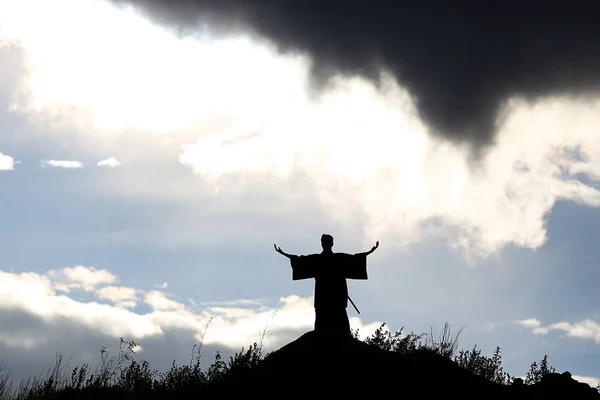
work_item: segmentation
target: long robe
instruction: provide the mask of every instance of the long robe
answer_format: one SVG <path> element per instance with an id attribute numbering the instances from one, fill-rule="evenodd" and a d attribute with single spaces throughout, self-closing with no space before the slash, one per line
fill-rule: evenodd
<path id="1" fill-rule="evenodd" d="M 348 292 L 346 279 L 357 279 L 364 280 L 368 279 L 367 272 L 366 254 L 326 253 L 320 253 L 318 254 L 303 255 L 290 258 L 291 265 L 293 270 L 292 277 L 293 280 L 298 280 L 315 278 L 314 303 L 314 308 L 346 308 L 348 304 Z"/>

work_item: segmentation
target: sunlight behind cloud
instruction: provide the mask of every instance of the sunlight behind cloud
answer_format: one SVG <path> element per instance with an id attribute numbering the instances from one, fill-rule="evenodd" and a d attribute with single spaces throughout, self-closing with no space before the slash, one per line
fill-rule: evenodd
<path id="1" fill-rule="evenodd" d="M 90 124 L 97 130 L 105 132 L 133 127 L 156 133 L 172 133 L 208 116 L 218 115 L 251 118 L 267 108 L 276 113 L 282 111 L 282 104 L 289 105 L 289 101 L 280 102 L 302 92 L 299 87 L 290 93 L 290 84 L 302 74 L 301 64 L 274 58 L 268 49 L 254 45 L 249 38 L 222 40 L 215 46 L 209 37 L 177 39 L 175 33 L 156 27 L 129 8 L 121 9 L 105 1 L 91 0 L 58 0 L 54 2 L 24 0 L 17 2 L 0 2 L 0 32 L 6 40 L 15 42 L 24 48 L 31 71 L 20 90 L 28 95 L 14 100 L 13 109 L 24 112 L 70 113 L 69 118 L 84 128 Z M 34 15 L 30 12 L 33 7 L 38 11 Z"/>
<path id="2" fill-rule="evenodd" d="M 222 185 L 230 176 L 254 176 L 267 187 L 272 187 L 273 179 L 290 183 L 298 173 L 310 180 L 316 202 L 339 221 L 364 220 L 364 235 L 369 238 L 393 237 L 397 245 L 409 244 L 429 235 L 444 235 L 452 247 L 466 251 L 467 255 L 485 257 L 510 244 L 535 249 L 546 241 L 546 220 L 557 200 L 567 200 L 594 207 L 600 206 L 600 191 L 590 182 L 600 177 L 600 101 L 558 97 L 527 101 L 517 98 L 509 99 L 498 119 L 496 143 L 476 167 L 470 164 L 468 148 L 436 139 L 418 117 L 412 96 L 384 71 L 380 88 L 359 77 L 336 76 L 326 91 L 315 97 L 308 95 L 310 59 L 298 54 L 279 55 L 268 43 L 249 36 L 214 38 L 205 33 L 178 39 L 176 33 L 156 26 L 129 8 L 122 9 L 100 0 L 60 0 L 50 3 L 25 0 L 10 4 L 0 1 L 0 31 L 4 39 L 22 47 L 28 72 L 12 95 L 12 111 L 39 118 L 52 131 L 52 122 L 60 121 L 96 138 L 113 133 L 126 137 L 129 130 L 165 135 L 166 143 L 180 147 L 179 162 L 204 181 L 215 186 L 215 195 L 224 192 Z M 185 196 L 175 190 L 164 191 L 152 178 L 148 190 L 179 200 Z M 115 193 L 142 187 L 139 177 L 134 186 L 125 182 Z M 289 196 L 300 196 L 307 192 L 295 187 Z M 35 17 L 29 13 L 32 6 L 38 10 Z"/>
<path id="3" fill-rule="evenodd" d="M 547 98 L 532 104 L 515 98 L 505 106 L 505 119 L 500 120 L 497 144 L 483 159 L 478 169 L 469 165 L 466 149 L 432 139 L 416 118 L 407 94 L 392 82 L 380 92 L 364 90 L 365 81 L 340 79 L 334 92 L 314 106 L 314 112 L 324 112 L 319 118 L 307 114 L 300 125 L 305 131 L 323 133 L 319 136 L 302 135 L 302 142 L 290 144 L 282 153 L 294 153 L 295 165 L 314 180 L 321 201 L 344 219 L 351 219 L 357 210 L 348 205 L 356 204 L 367 217 L 365 235 L 373 237 L 394 233 L 399 241 L 411 242 L 419 239 L 426 222 L 435 221 L 434 230 L 444 228 L 450 232 L 452 246 L 469 251 L 469 255 L 488 256 L 510 243 L 529 248 L 537 248 L 546 241 L 545 219 L 557 200 L 563 199 L 595 207 L 600 206 L 600 192 L 595 186 L 582 182 L 576 175 L 593 177 L 600 149 L 600 101 L 585 103 L 566 98 Z M 261 134 L 253 135 L 251 142 L 241 135 L 236 141 L 229 135 L 211 135 L 200 138 L 196 144 L 185 148 L 180 160 L 205 179 L 215 180 L 228 174 L 252 171 L 291 174 L 292 164 L 282 171 L 269 159 L 283 149 L 271 147 L 276 129 L 266 124 Z M 353 105 L 363 113 L 336 114 L 336 108 L 352 110 Z M 325 123 L 327 131 L 320 130 L 316 122 Z"/>

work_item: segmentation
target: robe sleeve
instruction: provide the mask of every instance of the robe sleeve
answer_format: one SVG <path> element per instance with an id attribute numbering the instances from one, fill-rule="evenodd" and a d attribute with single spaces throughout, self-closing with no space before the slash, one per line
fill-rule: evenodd
<path id="1" fill-rule="evenodd" d="M 292 273 L 292 280 L 300 280 L 304 279 L 315 278 L 315 273 L 317 270 L 320 259 L 319 254 L 312 254 L 310 255 L 303 255 L 290 258 L 290 261 L 293 272 Z"/>
<path id="2" fill-rule="evenodd" d="M 355 255 L 343 253 L 336 253 L 336 256 L 339 256 L 339 260 L 337 260 L 337 264 L 341 267 L 341 271 L 343 275 L 346 279 L 368 280 L 367 267 L 367 256 L 363 254 L 357 254 Z"/>

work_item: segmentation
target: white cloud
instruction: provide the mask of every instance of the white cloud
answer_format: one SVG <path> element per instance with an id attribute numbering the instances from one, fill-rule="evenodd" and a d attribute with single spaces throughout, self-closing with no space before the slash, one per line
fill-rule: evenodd
<path id="1" fill-rule="evenodd" d="M 534 329 L 540 327 L 542 323 L 538 320 L 534 318 L 530 318 L 530 319 L 519 320 L 515 321 L 515 323 L 522 326 L 526 328 Z"/>
<path id="2" fill-rule="evenodd" d="M 595 181 L 600 181 L 600 156 L 594 156 L 596 157 L 591 157 L 585 162 L 575 162 L 568 166 L 570 173 L 574 175 L 577 174 L 582 174 L 588 178 Z"/>
<path id="3" fill-rule="evenodd" d="M 40 318 L 51 321 L 60 318 L 66 318 L 85 326 L 93 328 L 102 333 L 117 337 L 120 335 L 134 339 L 161 333 L 161 328 L 143 316 L 106 304 L 80 302 L 66 296 L 56 294 L 49 277 L 34 273 L 25 273 L 17 274 L 0 271 L 0 303 L 4 309 L 10 309 L 26 311 Z M 43 334 L 41 337 L 35 341 L 43 341 Z"/>
<path id="4" fill-rule="evenodd" d="M 250 115 L 256 107 L 264 105 L 266 98 L 256 96 L 262 89 L 265 94 L 284 96 L 290 85 L 281 84 L 298 76 L 284 70 L 263 69 L 266 63 L 275 66 L 285 64 L 282 60 L 272 59 L 270 51 L 257 49 L 247 38 L 221 41 L 222 46 L 212 46 L 210 38 L 204 37 L 202 43 L 191 39 L 178 40 L 176 34 L 155 27 L 147 20 L 130 10 L 119 8 L 107 2 L 88 0 L 57 0 L 52 6 L 32 0 L 24 0 L 14 4 L 0 3 L 0 25 L 6 40 L 18 42 L 24 47 L 29 62 L 37 68 L 24 83 L 32 97 L 13 102 L 13 110 L 39 112 L 57 111 L 56 119 L 66 112 L 80 125 L 87 128 L 90 124 L 105 131 L 133 127 L 160 134 L 174 131 L 215 112 L 226 106 Z M 35 7 L 45 18 L 31 18 L 31 7 Z M 240 74 L 238 68 L 240 60 L 244 60 L 244 73 Z M 111 23 L 111 32 L 105 33 L 105 23 Z M 79 49 L 80 55 L 74 57 L 74 45 Z M 223 75 L 227 75 L 228 85 L 223 85 Z M 148 82 L 153 82 L 152 92 L 148 92 Z M 170 79 L 159 79 L 166 71 Z M 67 60 L 75 64 L 68 65 L 58 60 Z M 272 81 L 267 94 L 265 84 Z M 114 58 L 122 60 L 118 65 L 113 62 Z M 267 99 L 271 105 L 277 102 Z M 107 43 L 113 48 L 107 50 Z"/>
<path id="5" fill-rule="evenodd" d="M 63 268 L 62 271 L 69 279 L 76 282 L 80 282 L 84 284 L 95 285 L 102 283 L 112 283 L 116 281 L 116 276 L 110 272 L 106 270 L 98 270 L 93 267 L 78 266 L 70 268 Z"/>
<path id="6" fill-rule="evenodd" d="M 144 301 L 149 305 L 155 310 L 160 311 L 172 311 L 183 310 L 185 307 L 185 305 L 174 300 L 167 298 L 165 294 L 159 291 L 153 290 L 155 291 L 148 292 L 145 296 Z"/>
<path id="7" fill-rule="evenodd" d="M 0 153 L 0 171 L 10 171 L 14 169 L 14 165 L 15 163 L 13 157 Z"/>
<path id="8" fill-rule="evenodd" d="M 247 308 L 220 307 L 211 307 L 206 310 L 209 312 L 216 315 L 222 315 L 226 318 L 233 319 L 248 317 L 254 314 L 255 310 Z"/>
<path id="9" fill-rule="evenodd" d="M 114 157 L 112 157 L 107 159 L 99 161 L 97 164 L 97 166 L 102 167 L 108 167 L 113 168 L 121 165 L 121 163 Z"/>
<path id="10" fill-rule="evenodd" d="M 263 304 L 263 301 L 255 299 L 238 299 L 234 300 L 228 300 L 203 302 L 199 304 L 206 307 L 211 306 L 227 306 L 231 307 L 244 306 L 258 306 Z"/>
<path id="11" fill-rule="evenodd" d="M 136 292 L 135 288 L 125 287 L 107 286 L 101 288 L 96 291 L 96 294 L 99 298 L 109 300 L 114 303 L 115 303 L 117 307 L 130 308 L 134 308 L 137 304 L 137 299 Z"/>
<path id="12" fill-rule="evenodd" d="M 510 244 L 535 249 L 546 243 L 546 219 L 557 201 L 566 200 L 593 207 L 600 206 L 600 191 L 583 179 L 598 179 L 600 152 L 600 99 L 585 101 L 566 97 L 545 98 L 530 102 L 517 98 L 509 99 L 498 122 L 497 140 L 478 168 L 471 168 L 466 148 L 434 139 L 418 116 L 411 95 L 387 75 L 379 89 L 365 80 L 339 76 L 322 96 L 312 100 L 306 89 L 310 60 L 299 54 L 280 56 L 267 44 L 248 37 L 217 39 L 201 36 L 179 39 L 175 33 L 155 26 L 131 11 L 88 0 L 58 0 L 50 5 L 34 3 L 42 18 L 31 18 L 32 1 L 23 0 L 10 6 L 0 3 L 0 24 L 4 37 L 22 46 L 30 73 L 21 81 L 12 103 L 13 111 L 75 127 L 85 134 L 111 138 L 130 129 L 164 135 L 164 146 L 183 145 L 178 160 L 202 179 L 212 182 L 224 194 L 230 176 L 255 177 L 257 186 L 272 187 L 273 179 L 292 180 L 297 172 L 308 178 L 312 188 L 289 188 L 286 200 L 293 203 L 309 192 L 335 218 L 343 223 L 358 218 L 365 221 L 365 238 L 394 237 L 398 244 L 414 242 L 427 234 L 444 234 L 451 245 L 473 256 L 487 256 Z M 147 181 L 148 191 L 180 200 L 192 184 L 182 184 L 174 190 L 164 190 L 153 179 Z M 124 181 L 117 192 L 142 189 L 139 181 L 134 185 Z M 150 166 L 153 160 L 140 160 Z M 112 26 L 107 35 L 104 26 Z"/>
<path id="13" fill-rule="evenodd" d="M 80 288 L 86 291 L 94 291 L 97 286 L 103 284 L 111 284 L 117 282 L 117 277 L 106 269 L 97 269 L 93 267 L 79 265 L 74 267 L 67 267 L 57 270 L 51 270 L 45 275 L 52 280 L 53 288 L 60 291 L 67 292 L 72 288 Z"/>
<path id="14" fill-rule="evenodd" d="M 46 160 L 42 162 L 43 167 L 44 166 L 48 166 L 57 168 L 74 169 L 82 168 L 84 167 L 83 163 L 79 161 L 63 160 Z"/>
<path id="15" fill-rule="evenodd" d="M 584 376 L 574 375 L 572 375 L 572 378 L 580 382 L 585 383 L 593 387 L 595 387 L 599 384 L 600 380 L 600 378 Z"/>
<path id="16" fill-rule="evenodd" d="M 215 307 L 189 307 L 169 298 L 163 293 L 155 290 L 147 291 L 136 288 L 106 286 L 96 292 L 97 297 L 110 303 L 86 302 L 78 301 L 56 291 L 53 279 L 57 274 L 51 271 L 43 275 L 35 273 L 15 273 L 0 271 L 0 304 L 3 309 L 28 312 L 49 322 L 64 317 L 75 323 L 116 338 L 120 336 L 143 343 L 143 339 L 161 335 L 169 329 L 181 329 L 189 331 L 190 336 L 199 341 L 204 332 L 204 343 L 224 345 L 239 348 L 259 339 L 262 332 L 269 326 L 273 333 L 268 345 L 272 346 L 283 345 L 282 338 L 277 336 L 277 332 L 312 330 L 314 318 L 313 298 L 302 298 L 294 295 L 281 298 L 276 308 L 259 306 L 260 301 L 232 302 L 238 305 Z M 0 341 L 10 345 L 18 343 L 29 348 L 40 345 L 44 340 L 42 331 L 39 336 L 17 337 L 10 331 L 4 331 L 0 324 Z M 138 292 L 145 293 L 144 299 L 152 308 L 151 312 L 139 314 L 118 304 L 135 299 Z M 352 317 L 351 324 L 354 329 L 358 328 L 363 332 L 369 332 L 381 323 L 376 321 L 364 327 L 360 318 Z M 77 274 L 78 279 L 96 283 L 112 281 L 112 279 L 89 279 L 89 274 Z M 210 320 L 209 329 L 205 329 Z"/>
<path id="17" fill-rule="evenodd" d="M 448 232 L 447 236 L 454 247 L 468 250 L 471 255 L 486 256 L 511 243 L 528 248 L 539 248 L 546 240 L 546 218 L 557 200 L 563 199 L 594 207 L 600 206 L 600 191 L 576 178 L 568 165 L 578 162 L 577 172 L 591 171 L 582 167 L 600 153 L 600 138 L 595 128 L 600 121 L 600 101 L 585 105 L 566 99 L 548 99 L 532 104 L 515 99 L 507 105 L 505 118 L 500 126 L 496 145 L 483 160 L 479 170 L 471 169 L 464 149 L 429 138 L 423 125 L 411 115 L 415 113 L 401 88 L 390 82 L 383 93 L 376 93 L 365 81 L 340 81 L 337 90 L 322 99 L 313 111 L 301 112 L 295 127 L 287 127 L 279 121 L 264 125 L 260 134 L 247 137 L 243 128 L 236 132 L 213 133 L 202 137 L 195 144 L 185 147 L 180 161 L 203 178 L 215 181 L 232 173 L 269 172 L 285 177 L 298 168 L 307 174 L 317 185 L 317 197 L 340 219 L 347 221 L 362 213 L 366 216 L 365 236 L 376 237 L 395 234 L 399 240 L 408 243 L 419 239 L 427 222 L 435 221 Z M 280 140 L 282 130 L 291 136 L 302 137 L 302 142 L 290 139 L 287 145 Z M 582 148 L 582 162 L 571 151 L 575 148 Z M 362 111 L 350 114 L 344 110 L 354 107 Z M 582 122 L 571 127 L 572 119 Z M 317 126 L 324 123 L 328 131 Z"/>
<path id="18" fill-rule="evenodd" d="M 552 331 L 556 331 L 565 333 L 567 337 L 583 339 L 591 339 L 600 344 L 600 323 L 589 319 L 574 323 L 566 322 L 560 322 L 544 326 L 536 319 L 530 319 L 528 320 L 514 321 L 518 324 L 531 330 L 535 335 L 545 335 Z"/>

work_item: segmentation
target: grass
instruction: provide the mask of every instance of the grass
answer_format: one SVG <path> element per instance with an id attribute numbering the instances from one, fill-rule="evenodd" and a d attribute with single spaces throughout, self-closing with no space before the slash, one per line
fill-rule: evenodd
<path id="1" fill-rule="evenodd" d="M 225 361 L 218 351 L 213 362 L 206 370 L 199 367 L 202 354 L 202 340 L 192 348 L 189 364 L 178 365 L 173 361 L 170 370 L 162 372 L 152 368 L 146 361 L 135 359 L 137 343 L 120 338 L 117 354 L 110 355 L 105 347 L 100 350 L 101 362 L 93 371 L 88 364 L 73 368 L 69 367 L 70 359 L 65 361 L 62 354 L 57 353 L 55 364 L 44 373 L 21 381 L 18 385 L 14 385 L 6 366 L 0 365 L 0 400 L 30 400 L 49 399 L 60 393 L 73 392 L 87 393 L 96 390 L 111 390 L 129 393 L 137 396 L 153 392 L 172 393 L 192 393 L 212 383 L 223 379 L 239 371 L 255 367 L 266 355 L 262 346 L 270 333 L 267 327 L 262 333 L 259 343 L 254 343 L 247 348 L 243 348 Z M 450 359 L 462 367 L 493 382 L 508 385 L 512 383 L 515 378 L 502 370 L 500 348 L 498 347 L 492 356 L 485 356 L 475 347 L 471 350 L 461 350 L 457 344 L 463 328 L 453 332 L 447 322 L 441 331 L 435 332 L 432 327 L 429 333 L 417 334 L 403 334 L 402 330 L 395 332 L 387 330 L 384 323 L 369 337 L 363 342 L 386 351 L 401 353 L 425 352 L 433 352 Z M 532 362 L 526 383 L 533 384 L 540 381 L 543 376 L 554 371 L 545 355 L 541 363 Z M 358 339 L 358 331 L 353 331 L 353 336 Z M 203 333 L 202 339 L 210 323 L 210 320 Z"/>

